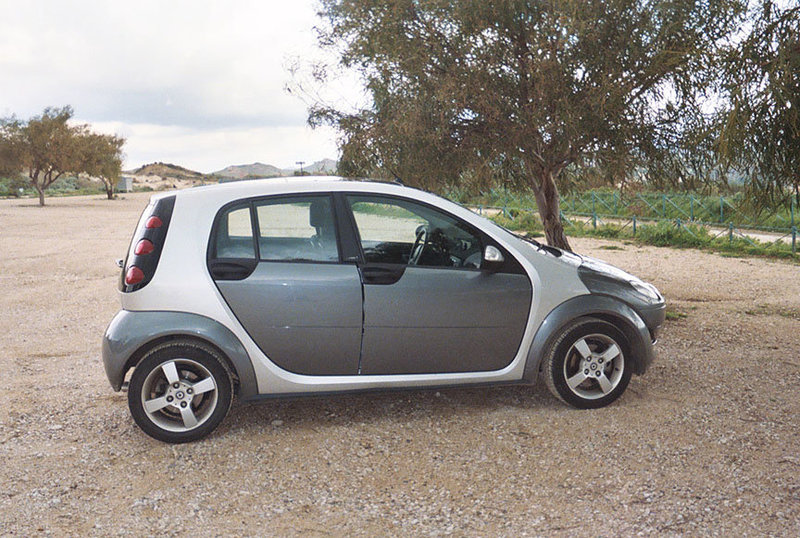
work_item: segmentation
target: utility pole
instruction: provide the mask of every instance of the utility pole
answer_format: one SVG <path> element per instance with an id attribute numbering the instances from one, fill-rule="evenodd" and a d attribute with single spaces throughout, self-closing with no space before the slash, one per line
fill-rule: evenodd
<path id="1" fill-rule="evenodd" d="M 299 175 L 301 176 L 305 175 L 303 173 L 303 166 L 305 163 L 305 161 L 297 161 L 296 164 L 300 166 L 300 168 Z"/>

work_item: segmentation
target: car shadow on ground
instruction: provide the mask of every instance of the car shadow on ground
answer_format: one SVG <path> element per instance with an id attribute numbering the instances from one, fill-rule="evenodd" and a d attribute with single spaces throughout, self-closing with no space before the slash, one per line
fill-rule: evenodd
<path id="1" fill-rule="evenodd" d="M 421 419 L 445 422 L 449 419 L 459 415 L 489 414 L 495 411 L 508 408 L 542 411 L 567 407 L 550 395 L 545 386 L 510 386 L 378 391 L 353 394 L 297 397 L 267 399 L 252 403 L 234 403 L 226 419 L 219 428 L 219 434 L 225 434 L 263 428 L 275 424 L 285 428 L 316 429 L 347 424 L 369 424 L 404 421 L 412 422 Z"/>

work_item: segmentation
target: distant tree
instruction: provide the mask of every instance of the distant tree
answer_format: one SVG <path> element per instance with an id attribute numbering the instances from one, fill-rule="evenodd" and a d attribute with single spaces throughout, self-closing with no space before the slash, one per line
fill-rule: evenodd
<path id="1" fill-rule="evenodd" d="M 682 0 L 660 1 L 630 0 L 488 1 L 402 0 L 322 0 L 321 15 L 326 22 L 319 43 L 339 53 L 342 67 L 359 70 L 372 103 L 362 110 L 344 111 L 317 103 L 309 112 L 311 125 L 332 124 L 341 134 L 340 172 L 355 175 L 383 171 L 410 184 L 431 188 L 490 176 L 534 191 L 548 244 L 570 249 L 560 218 L 557 178 L 571 164 L 589 160 L 625 177 L 670 149 L 670 142 L 684 119 L 697 112 L 706 58 L 734 29 L 743 4 L 741 0 Z M 315 69 L 323 81 L 326 71 Z"/>
<path id="2" fill-rule="evenodd" d="M 46 108 L 42 114 L 26 121 L 10 118 L 0 121 L 0 171 L 12 175 L 21 173 L 26 175 L 30 184 L 38 193 L 40 207 L 45 205 L 44 191 L 65 173 L 79 174 L 84 173 L 102 180 L 109 199 L 113 198 L 113 188 L 121 172 L 123 138 L 111 135 L 103 135 L 92 132 L 87 125 L 70 125 L 69 121 L 74 114 L 70 105 L 59 108 Z"/>
<path id="3" fill-rule="evenodd" d="M 24 122 L 12 118 L 3 121 L 0 130 L 1 145 L 5 148 L 2 152 L 5 169 L 26 173 L 31 185 L 38 193 L 40 207 L 45 205 L 44 191 L 66 172 L 78 173 L 80 169 L 80 159 L 77 141 L 77 129 L 67 124 L 73 114 L 72 107 L 66 106 L 62 108 L 46 108 L 42 114 Z"/>
<path id="4" fill-rule="evenodd" d="M 77 137 L 79 150 L 81 171 L 101 180 L 109 200 L 114 198 L 114 188 L 120 177 L 122 169 L 122 148 L 125 142 L 124 138 L 112 135 L 97 134 L 84 128 Z"/>
<path id="5" fill-rule="evenodd" d="M 723 82 L 727 106 L 723 108 L 719 118 L 721 124 L 718 148 L 722 160 L 746 176 L 746 188 L 754 208 L 773 207 L 792 192 L 800 206 L 800 6 L 795 2 L 773 2 L 769 0 L 752 4 L 748 17 L 750 30 L 741 42 L 731 47 L 723 61 Z"/>

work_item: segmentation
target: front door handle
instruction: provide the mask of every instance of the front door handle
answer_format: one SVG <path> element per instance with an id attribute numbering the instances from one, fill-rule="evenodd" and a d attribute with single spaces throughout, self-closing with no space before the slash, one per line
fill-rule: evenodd
<path id="1" fill-rule="evenodd" d="M 399 264 L 371 264 L 360 267 L 364 284 L 385 285 L 390 285 L 396 283 L 402 277 L 407 266 Z"/>

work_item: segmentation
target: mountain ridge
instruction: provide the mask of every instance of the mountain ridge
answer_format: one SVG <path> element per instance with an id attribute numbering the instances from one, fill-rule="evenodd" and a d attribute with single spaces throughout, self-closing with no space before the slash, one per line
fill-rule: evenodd
<path id="1" fill-rule="evenodd" d="M 210 175 L 228 179 L 244 179 L 262 177 L 275 177 L 292 176 L 301 169 L 297 168 L 279 168 L 273 165 L 256 162 L 251 164 L 233 165 L 227 167 L 221 170 L 215 171 Z M 326 158 L 303 167 L 303 172 L 310 174 L 330 174 L 335 173 L 338 164 L 335 160 Z"/>
<path id="2" fill-rule="evenodd" d="M 298 172 L 300 168 L 280 168 L 273 165 L 260 162 L 256 162 L 249 164 L 231 165 L 219 170 L 209 173 L 204 173 L 175 164 L 158 161 L 142 165 L 136 168 L 123 171 L 123 174 L 131 176 L 156 176 L 181 180 L 208 181 L 216 179 L 227 179 L 232 180 L 292 176 Z M 337 160 L 326 158 L 303 167 L 304 174 L 317 174 L 326 175 L 336 173 Z"/>

